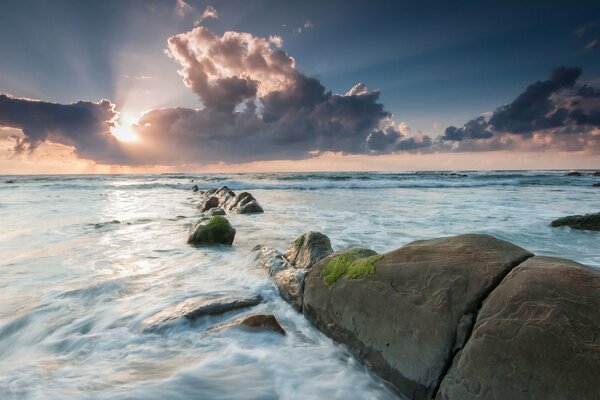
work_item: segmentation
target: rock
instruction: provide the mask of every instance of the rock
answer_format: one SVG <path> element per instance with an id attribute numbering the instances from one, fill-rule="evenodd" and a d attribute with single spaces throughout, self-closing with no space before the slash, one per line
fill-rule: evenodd
<path id="1" fill-rule="evenodd" d="M 209 196 L 211 197 L 206 197 L 203 201 L 198 204 L 197 208 L 202 211 L 206 211 L 212 208 L 220 206 L 219 205 L 219 200 L 218 198 L 214 196 Z"/>
<path id="2" fill-rule="evenodd" d="M 209 216 L 222 215 L 226 215 L 225 211 L 218 207 L 213 207 L 204 213 L 204 216 L 211 217 Z"/>
<path id="3" fill-rule="evenodd" d="M 298 237 L 285 253 L 285 258 L 294 266 L 307 269 L 311 267 L 319 260 L 327 256 L 333 252 L 329 238 L 320 232 L 310 231 Z"/>
<path id="4" fill-rule="evenodd" d="M 233 327 L 240 327 L 249 328 L 254 331 L 256 330 L 265 331 L 271 331 L 285 336 L 286 333 L 273 314 L 260 314 L 252 314 L 238 319 L 232 322 L 215 327 L 210 330 L 220 330 Z"/>
<path id="5" fill-rule="evenodd" d="M 381 255 L 361 248 L 335 253 L 316 263 L 309 271 L 304 283 L 303 314 L 318 328 L 332 338 L 346 345 L 384 378 L 392 382 L 404 396 L 413 399 L 426 399 L 432 396 L 452 360 L 453 354 L 467 339 L 476 312 L 487 295 L 512 268 L 533 255 L 527 251 L 505 241 L 486 235 L 463 235 L 453 237 L 413 242 L 397 250 Z"/>
<path id="6" fill-rule="evenodd" d="M 4 183 L 9 184 L 13 184 L 16 182 L 13 180 L 8 180 Z"/>
<path id="7" fill-rule="evenodd" d="M 285 258 L 282 253 L 275 249 L 259 245 L 256 266 L 267 271 L 272 278 L 278 289 L 280 296 L 294 307 L 296 310 L 301 311 L 303 297 L 304 281 L 307 271 L 292 266 Z"/>
<path id="8" fill-rule="evenodd" d="M 101 228 L 108 225 L 120 224 L 122 222 L 120 221 L 115 219 L 115 220 L 104 222 L 97 223 L 93 226 L 97 229 Z"/>
<path id="9" fill-rule="evenodd" d="M 600 182 L 595 182 L 597 183 L 594 183 L 593 182 L 592 187 L 600 187 Z"/>
<path id="10" fill-rule="evenodd" d="M 600 171 L 596 171 L 592 173 L 589 174 L 591 175 L 589 176 L 600 177 Z"/>
<path id="11" fill-rule="evenodd" d="M 235 237 L 236 231 L 225 217 L 217 215 L 209 218 L 208 217 L 204 217 L 195 222 L 190 229 L 190 234 L 188 240 L 188 244 L 224 244 L 231 245 L 233 242 Z"/>
<path id="12" fill-rule="evenodd" d="M 261 268 L 267 271 L 271 277 L 282 271 L 289 268 L 292 268 L 291 264 L 286 260 L 282 253 L 275 249 L 268 247 L 264 246 L 260 246 L 256 249 L 258 250 L 257 261 L 256 265 Z"/>
<path id="13" fill-rule="evenodd" d="M 155 314 L 147 319 L 143 323 L 146 327 L 143 331 L 154 332 L 166 328 L 179 319 L 184 318 L 192 321 L 205 316 L 217 315 L 232 311 L 250 307 L 258 305 L 262 300 L 261 296 L 241 297 L 227 297 L 209 299 L 203 298 L 192 298 L 168 308 Z"/>
<path id="14" fill-rule="evenodd" d="M 199 191 L 199 187 L 197 185 L 193 185 L 191 189 L 192 192 L 197 192 Z"/>
<path id="15" fill-rule="evenodd" d="M 307 270 L 294 268 L 289 268 L 274 275 L 273 279 L 278 288 L 280 296 L 298 311 L 302 311 L 304 284 L 305 278 L 308 272 Z"/>
<path id="16" fill-rule="evenodd" d="M 578 177 L 583 176 L 583 174 L 577 171 L 570 171 L 572 172 L 568 172 L 565 176 L 574 176 Z"/>
<path id="17" fill-rule="evenodd" d="M 559 218 L 551 222 L 550 227 L 558 227 L 567 226 L 573 229 L 581 230 L 585 230 L 600 231 L 600 213 L 593 213 L 595 214 L 578 215 L 570 216 Z"/>
<path id="18" fill-rule="evenodd" d="M 204 194 L 205 202 L 209 200 L 211 201 L 209 208 L 203 201 L 199 204 L 198 208 L 205 211 L 212 207 L 219 207 L 226 211 L 242 214 L 255 213 L 263 213 L 264 211 L 256 199 L 248 192 L 243 192 L 236 196 L 235 193 L 226 186 L 219 189 L 210 189 Z M 210 200 L 214 198 L 217 200 Z"/>
<path id="19" fill-rule="evenodd" d="M 516 267 L 488 297 L 480 311 L 472 334 L 464 349 L 457 355 L 451 368 L 441 384 L 437 399 L 444 400 L 465 400 L 484 399 L 488 400 L 565 399 L 591 400 L 599 398 L 598 380 L 600 376 L 600 271 L 568 260 L 536 256 Z"/>

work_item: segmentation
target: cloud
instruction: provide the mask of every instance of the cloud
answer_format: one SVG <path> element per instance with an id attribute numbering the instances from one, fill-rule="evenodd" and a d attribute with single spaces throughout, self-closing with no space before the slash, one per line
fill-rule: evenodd
<path id="1" fill-rule="evenodd" d="M 0 94 L 0 127 L 7 127 L 20 129 L 24 136 L 15 138 L 15 145 L 14 149 L 15 153 L 32 152 L 42 143 L 47 141 L 55 143 L 74 147 L 79 157 L 92 159 L 103 163 L 122 162 L 123 157 L 117 141 L 110 132 L 117 114 L 112 103 L 106 99 L 95 103 L 80 101 L 76 103 L 66 105 L 20 98 Z"/>
<path id="2" fill-rule="evenodd" d="M 175 9 L 176 13 L 181 17 L 183 17 L 188 14 L 194 11 L 194 8 L 188 4 L 185 0 L 176 0 Z"/>
<path id="3" fill-rule="evenodd" d="M 437 142 L 448 147 L 455 151 L 481 151 L 515 149 L 531 151 L 551 150 L 600 152 L 599 132 L 600 124 L 600 89 L 585 85 L 576 84 L 583 71 L 579 68 L 560 67 L 555 69 L 548 80 L 536 82 L 530 85 L 511 103 L 498 107 L 489 117 L 481 116 L 469 121 L 460 128 L 449 126 Z"/>
<path id="4" fill-rule="evenodd" d="M 600 48 L 600 38 L 596 38 L 588 42 L 585 47 L 587 49 L 593 49 Z"/>
<path id="5" fill-rule="evenodd" d="M 210 5 L 208 5 L 195 23 L 195 27 L 199 25 L 203 22 L 208 19 L 219 19 L 219 15 L 217 9 Z"/>
<path id="6" fill-rule="evenodd" d="M 298 27 L 294 29 L 294 32 L 295 34 L 299 34 L 306 30 L 314 28 L 314 24 L 310 21 L 312 20 L 306 20 L 303 25 Z"/>

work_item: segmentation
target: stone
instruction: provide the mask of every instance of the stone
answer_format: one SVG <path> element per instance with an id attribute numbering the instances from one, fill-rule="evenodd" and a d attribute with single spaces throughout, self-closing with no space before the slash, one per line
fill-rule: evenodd
<path id="1" fill-rule="evenodd" d="M 217 331 L 233 327 L 240 327 L 248 329 L 252 331 L 271 331 L 282 335 L 286 335 L 286 333 L 277 320 L 274 315 L 265 313 L 257 313 L 248 315 L 235 320 L 235 321 L 225 324 L 217 326 L 211 329 L 213 331 Z"/>
<path id="2" fill-rule="evenodd" d="M 566 174 L 566 176 L 573 176 L 578 177 L 583 176 L 583 174 L 577 171 L 571 171 Z"/>
<path id="3" fill-rule="evenodd" d="M 155 314 L 144 321 L 145 328 L 144 331 L 149 332 L 156 332 L 169 326 L 182 318 L 192 321 L 202 317 L 223 314 L 228 312 L 258 305 L 262 300 L 261 296 L 237 297 L 226 296 L 226 297 L 208 299 L 201 297 L 188 299 Z"/>
<path id="4" fill-rule="evenodd" d="M 233 242 L 235 237 L 236 231 L 225 217 L 218 215 L 210 217 L 204 217 L 195 222 L 190 229 L 190 234 L 188 239 L 188 243 L 198 245 L 223 244 L 231 245 Z"/>
<path id="5" fill-rule="evenodd" d="M 591 175 L 589 176 L 600 177 L 600 171 L 596 171 L 592 173 L 589 174 Z"/>
<path id="6" fill-rule="evenodd" d="M 572 261 L 556 258 L 536 256 L 516 267 L 491 293 L 480 310 L 470 338 L 460 353 L 456 356 L 452 366 L 442 382 L 437 396 L 438 400 L 490 400 L 567 399 L 590 400 L 599 398 L 600 354 L 600 270 L 582 265 Z"/>
<path id="7" fill-rule="evenodd" d="M 192 192 L 197 192 L 199 191 L 199 187 L 197 185 L 193 185 L 191 189 Z"/>
<path id="8" fill-rule="evenodd" d="M 597 183 L 594 183 L 593 182 L 592 187 L 600 187 L 600 182 L 595 182 Z"/>
<path id="9" fill-rule="evenodd" d="M 212 208 L 220 206 L 219 205 L 219 200 L 217 197 L 213 196 L 207 196 L 209 197 L 205 197 L 205 199 L 198 204 L 197 208 L 201 211 L 207 211 Z"/>
<path id="10" fill-rule="evenodd" d="M 289 268 L 274 275 L 273 279 L 278 289 L 280 296 L 298 311 L 302 311 L 303 296 L 304 288 L 304 282 L 308 271 L 303 269 L 293 268 Z"/>
<path id="11" fill-rule="evenodd" d="M 333 252 L 329 238 L 320 232 L 310 231 L 298 237 L 290 246 L 287 250 L 284 255 L 290 264 L 299 268 L 303 268 L 308 269 L 313 266 L 316 262 L 327 256 Z"/>
<path id="12" fill-rule="evenodd" d="M 225 211 L 218 207 L 213 207 L 206 211 L 205 210 L 204 216 L 208 217 L 218 215 L 226 215 Z"/>
<path id="13" fill-rule="evenodd" d="M 600 231 L 600 213 L 593 213 L 595 214 L 578 215 L 568 216 L 557 219 L 551 222 L 550 227 L 558 227 L 567 226 L 573 229 L 580 230 L 585 230 Z"/>
<path id="14" fill-rule="evenodd" d="M 467 341 L 477 310 L 490 291 L 517 265 L 533 255 L 529 252 L 515 245 L 488 235 L 462 235 L 454 237 L 417 241 L 378 257 L 373 251 L 352 249 L 332 254 L 313 265 L 305 278 L 302 312 L 316 327 L 335 340 L 344 344 L 368 364 L 377 373 L 395 385 L 403 396 L 413 399 L 427 399 L 433 396 L 456 352 Z M 338 267 L 344 272 L 332 279 L 327 278 L 332 274 L 328 262 L 349 254 Z M 362 264 L 359 260 L 372 258 Z"/>

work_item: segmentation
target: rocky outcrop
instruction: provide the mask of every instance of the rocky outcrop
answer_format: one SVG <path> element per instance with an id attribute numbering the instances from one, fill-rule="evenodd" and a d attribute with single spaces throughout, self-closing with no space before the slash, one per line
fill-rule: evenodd
<path id="1" fill-rule="evenodd" d="M 467 339 L 480 304 L 512 268 L 533 255 L 527 251 L 505 241 L 486 235 L 463 235 L 454 237 L 413 242 L 397 250 L 382 255 L 363 249 L 353 249 L 331 255 L 316 263 L 309 271 L 304 283 L 303 314 L 327 335 L 345 344 L 382 376 L 396 385 L 402 394 L 413 399 L 431 399 L 452 360 L 454 353 L 459 350 Z"/>
<path id="2" fill-rule="evenodd" d="M 566 176 L 572 176 L 579 177 L 584 175 L 580 172 L 576 171 L 571 171 L 566 174 Z"/>
<path id="3" fill-rule="evenodd" d="M 596 171 L 592 173 L 589 174 L 591 175 L 589 176 L 600 177 L 600 171 Z"/>
<path id="4" fill-rule="evenodd" d="M 321 259 L 327 256 L 333 252 L 329 238 L 320 232 L 311 231 L 306 233 L 305 233 L 296 239 L 284 254 L 285 257 L 291 265 L 305 269 L 309 268 Z"/>
<path id="5" fill-rule="evenodd" d="M 598 399 L 600 395 L 598 384 L 600 373 L 600 271 L 568 260 L 536 256 L 516 267 L 488 297 L 480 311 L 472 334 L 465 347 L 457 357 L 441 385 L 437 398 L 443 400 L 566 399 Z"/>
<path id="6" fill-rule="evenodd" d="M 193 298 L 174 305 L 153 315 L 144 321 L 143 325 L 145 326 L 144 331 L 149 332 L 155 332 L 166 328 L 182 318 L 192 321 L 205 316 L 224 314 L 224 313 L 258 305 L 262 300 L 260 296 L 252 296 L 248 297 L 225 297 L 209 299 L 203 298 Z"/>
<path id="7" fill-rule="evenodd" d="M 203 198 L 198 205 L 198 209 L 202 211 L 206 211 L 213 207 L 219 207 L 227 212 L 243 214 L 254 213 L 264 213 L 263 209 L 253 195 L 248 192 L 243 192 L 237 195 L 226 186 L 219 189 L 210 189 L 203 194 Z"/>
<path id="8" fill-rule="evenodd" d="M 225 217 L 217 215 L 210 217 L 202 217 L 191 226 L 188 242 L 189 244 L 200 245 L 223 244 L 231 245 L 233 242 L 235 237 L 236 231 Z"/>
<path id="9" fill-rule="evenodd" d="M 304 234 L 297 238 L 290 246 L 284 255 L 276 249 L 262 246 L 257 247 L 258 252 L 257 259 L 257 266 L 268 271 L 275 283 L 282 298 L 292 305 L 296 310 L 301 311 L 303 302 L 304 280 L 309 269 L 318 261 L 322 258 L 332 253 L 332 250 L 329 238 L 321 233 L 312 231 Z"/>
<path id="10" fill-rule="evenodd" d="M 558 227 L 567 226 L 573 229 L 582 230 L 587 230 L 600 231 L 600 213 L 593 213 L 595 214 L 578 215 L 563 217 L 555 220 L 551 222 L 550 226 L 554 227 Z"/>
<path id="11" fill-rule="evenodd" d="M 211 329 L 213 331 L 217 331 L 233 327 L 239 327 L 252 330 L 250 331 L 271 331 L 284 336 L 286 333 L 273 314 L 258 313 L 248 315 L 226 324 L 219 325 Z"/>

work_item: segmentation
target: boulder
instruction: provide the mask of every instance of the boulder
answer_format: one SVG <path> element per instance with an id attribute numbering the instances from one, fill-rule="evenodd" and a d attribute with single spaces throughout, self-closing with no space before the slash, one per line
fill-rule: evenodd
<path id="1" fill-rule="evenodd" d="M 285 258 L 294 266 L 307 269 L 311 267 L 319 260 L 327 256 L 333 252 L 329 238 L 320 232 L 310 231 L 297 238 L 290 246 L 285 253 Z"/>
<path id="2" fill-rule="evenodd" d="M 258 313 L 248 315 L 235 320 L 235 321 L 217 326 L 211 329 L 211 331 L 217 331 L 233 327 L 240 327 L 254 331 L 271 331 L 284 336 L 286 333 L 273 314 Z"/>
<path id="3" fill-rule="evenodd" d="M 233 242 L 235 237 L 236 231 L 225 217 L 218 215 L 210 217 L 204 217 L 195 222 L 190 229 L 190 234 L 188 240 L 189 244 L 203 245 L 204 244 L 224 244 L 231 245 Z"/>
<path id="4" fill-rule="evenodd" d="M 427 399 L 433 396 L 454 355 L 468 338 L 476 313 L 488 293 L 517 265 L 533 255 L 529 252 L 508 242 L 486 235 L 461 235 L 453 237 L 413 242 L 399 249 L 382 255 L 363 249 L 355 249 L 333 254 L 316 263 L 309 271 L 304 283 L 303 314 L 318 328 L 332 338 L 346 345 L 384 378 L 392 382 L 404 396 L 413 399 Z"/>
<path id="5" fill-rule="evenodd" d="M 595 182 L 597 183 L 594 183 L 593 182 L 592 187 L 600 187 L 600 182 Z"/>
<path id="6" fill-rule="evenodd" d="M 4 183 L 9 184 L 13 184 L 16 182 L 13 180 L 8 180 Z"/>
<path id="7" fill-rule="evenodd" d="M 600 213 L 593 213 L 595 214 L 578 215 L 570 216 L 559 218 L 551 222 L 550 227 L 558 227 L 567 226 L 573 229 L 581 230 L 585 230 L 600 231 Z"/>
<path id="8" fill-rule="evenodd" d="M 220 206 L 219 205 L 219 200 L 217 197 L 213 196 L 208 196 L 204 198 L 204 200 L 199 203 L 197 207 L 200 211 L 207 211 L 212 208 Z"/>
<path id="9" fill-rule="evenodd" d="M 257 266 L 268 271 L 277 287 L 281 297 L 293 306 L 296 310 L 301 312 L 302 308 L 304 287 L 304 281 L 309 269 L 319 260 L 332 253 L 330 241 L 326 235 L 318 232 L 307 232 L 296 239 L 296 240 L 288 249 L 285 255 L 275 249 L 263 246 L 258 246 Z"/>
<path id="10" fill-rule="evenodd" d="M 600 177 L 600 171 L 596 171 L 592 173 L 589 174 L 592 176 L 596 177 Z"/>
<path id="11" fill-rule="evenodd" d="M 219 207 L 226 211 L 242 214 L 255 213 L 264 213 L 263 209 L 253 195 L 248 192 L 243 192 L 237 195 L 230 189 L 226 186 L 219 189 L 209 189 L 204 195 L 204 201 L 199 204 L 198 208 L 205 211 L 213 207 Z M 210 203 L 205 203 L 210 200 Z"/>
<path id="12" fill-rule="evenodd" d="M 583 174 L 577 171 L 570 171 L 572 172 L 568 172 L 565 176 L 574 176 L 578 177 L 583 176 Z"/>
<path id="13" fill-rule="evenodd" d="M 600 375 L 600 271 L 568 260 L 537 256 L 526 261 L 514 269 L 488 297 L 480 311 L 470 339 L 455 360 L 441 384 L 437 399 L 444 400 L 467 400 L 484 399 L 488 400 L 565 399 L 598 399 L 600 395 L 598 384 Z"/>
<path id="14" fill-rule="evenodd" d="M 213 207 L 206 211 L 205 210 L 204 216 L 209 217 L 217 215 L 226 215 L 225 211 L 218 207 Z"/>
<path id="15" fill-rule="evenodd" d="M 194 184 L 191 189 L 192 192 L 197 192 L 199 191 L 199 187 L 198 186 Z"/>
<path id="16" fill-rule="evenodd" d="M 208 299 L 204 298 L 192 298 L 180 303 L 174 305 L 153 315 L 144 321 L 145 332 L 156 332 L 169 326 L 182 318 L 192 321 L 205 316 L 217 315 L 232 311 L 250 307 L 258 305 L 262 300 L 261 296 L 239 297 L 232 297 L 229 296 L 225 297 Z"/>

